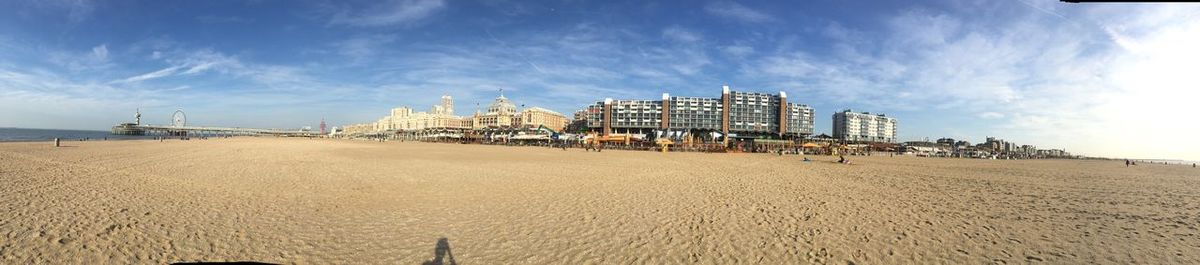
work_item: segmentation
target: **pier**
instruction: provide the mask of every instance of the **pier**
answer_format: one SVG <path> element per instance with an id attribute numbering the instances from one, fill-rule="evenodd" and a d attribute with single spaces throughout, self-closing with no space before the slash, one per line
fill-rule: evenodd
<path id="1" fill-rule="evenodd" d="M 121 124 L 113 127 L 112 134 L 119 135 L 138 135 L 161 136 L 242 136 L 265 135 L 281 136 L 304 137 L 314 137 L 319 136 L 319 132 L 291 129 L 271 129 L 228 127 L 185 126 L 179 127 L 167 125 L 151 125 Z"/>
<path id="2" fill-rule="evenodd" d="M 172 124 L 168 125 L 153 125 L 141 124 L 140 120 L 141 116 L 140 109 L 135 115 L 135 122 L 131 123 L 123 123 L 113 126 L 111 130 L 111 134 L 118 135 L 137 135 L 160 136 L 251 136 L 262 135 L 296 137 L 318 137 L 321 133 L 308 130 L 300 129 L 275 129 L 228 127 L 202 126 L 186 126 L 186 116 L 181 110 L 177 110 L 172 116 Z"/>

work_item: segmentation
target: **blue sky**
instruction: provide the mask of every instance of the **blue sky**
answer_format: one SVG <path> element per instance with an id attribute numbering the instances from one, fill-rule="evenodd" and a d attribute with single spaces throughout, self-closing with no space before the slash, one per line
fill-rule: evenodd
<path id="1" fill-rule="evenodd" d="M 899 118 L 901 140 L 948 137 L 978 142 L 987 136 L 1097 156 L 1200 159 L 1199 141 L 1167 141 L 1192 138 L 1200 131 L 1196 116 L 1200 62 L 1200 7 L 1196 5 L 1074 4 L 1029 0 L 993 1 L 522 1 L 487 0 L 311 1 L 160 1 L 18 0 L 0 2 L 0 127 L 100 129 L 131 119 L 133 110 L 140 107 L 147 123 L 166 123 L 175 108 L 184 108 L 192 124 L 263 127 L 315 126 L 322 117 L 334 125 L 374 121 L 396 105 L 427 109 L 444 93 L 456 98 L 458 115 L 470 114 L 476 102 L 485 105 L 501 90 L 519 104 L 544 107 L 567 113 L 605 97 L 657 99 L 662 94 L 717 97 L 724 83 L 740 91 L 787 92 L 791 101 L 808 104 L 818 110 L 817 133 L 829 133 L 832 112 L 846 108 L 883 113 Z"/>

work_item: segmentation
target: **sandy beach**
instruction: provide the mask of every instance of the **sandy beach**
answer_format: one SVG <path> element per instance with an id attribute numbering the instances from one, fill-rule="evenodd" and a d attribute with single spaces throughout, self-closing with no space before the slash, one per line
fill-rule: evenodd
<path id="1" fill-rule="evenodd" d="M 904 157 L 851 157 L 855 165 L 833 164 L 837 157 L 817 156 L 808 164 L 795 155 L 674 153 L 605 150 L 601 153 L 543 148 L 316 139 L 238 138 L 183 141 L 112 141 L 64 142 L 70 147 L 54 148 L 47 142 L 0 144 L 0 263 L 104 264 L 233 261 L 315 264 L 435 264 L 439 262 L 463 264 L 785 264 L 808 263 L 837 264 L 1200 264 L 1200 170 L 1186 166 L 1144 165 L 1126 168 L 1121 161 L 1041 160 L 1006 161 Z"/>

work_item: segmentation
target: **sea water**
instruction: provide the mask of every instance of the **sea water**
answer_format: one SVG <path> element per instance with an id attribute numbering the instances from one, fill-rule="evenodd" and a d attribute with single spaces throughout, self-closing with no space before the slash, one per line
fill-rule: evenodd
<path id="1" fill-rule="evenodd" d="M 57 137 L 63 140 L 91 139 L 89 140 L 117 140 L 140 139 L 152 139 L 152 136 L 111 135 L 109 131 L 77 130 L 43 129 L 11 128 L 0 128 L 0 141 L 50 141 Z"/>

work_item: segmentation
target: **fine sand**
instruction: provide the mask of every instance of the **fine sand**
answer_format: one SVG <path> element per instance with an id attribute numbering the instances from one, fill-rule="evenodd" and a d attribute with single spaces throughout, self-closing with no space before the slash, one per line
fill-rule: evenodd
<path id="1" fill-rule="evenodd" d="M 70 147 L 53 148 L 51 143 L 0 143 L 0 264 L 61 263 L 111 264 L 204 261 L 248 261 L 315 264 L 446 264 L 462 264 L 618 264 L 735 263 L 780 264 L 811 263 L 846 264 L 1027 264 L 1200 264 L 1200 168 L 1146 164 L 1128 168 L 1120 161 L 1040 160 L 1009 161 L 899 157 L 851 157 L 853 165 L 835 164 L 830 156 L 813 156 L 814 162 L 802 163 L 796 155 L 673 153 L 605 150 L 601 153 L 546 148 L 282 138 L 239 138 L 183 141 L 63 142 Z"/>

